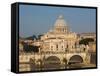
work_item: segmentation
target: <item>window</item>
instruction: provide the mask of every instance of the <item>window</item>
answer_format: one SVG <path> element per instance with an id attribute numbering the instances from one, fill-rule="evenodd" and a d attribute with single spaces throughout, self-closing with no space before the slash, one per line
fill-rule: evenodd
<path id="1" fill-rule="evenodd" d="M 67 47 L 68 49 L 68 44 Z"/>
<path id="2" fill-rule="evenodd" d="M 63 45 L 62 48 L 63 50 Z"/>
<path id="3" fill-rule="evenodd" d="M 58 50 L 58 45 L 56 45 L 56 49 Z"/>
<path id="4" fill-rule="evenodd" d="M 53 46 L 51 46 L 51 50 L 53 50 Z"/>
<path id="5" fill-rule="evenodd" d="M 56 45 L 56 48 L 58 48 L 58 45 Z"/>

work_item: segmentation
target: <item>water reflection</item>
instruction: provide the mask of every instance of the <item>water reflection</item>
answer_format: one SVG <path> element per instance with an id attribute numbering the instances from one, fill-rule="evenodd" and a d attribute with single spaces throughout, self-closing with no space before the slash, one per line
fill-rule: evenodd
<path id="1" fill-rule="evenodd" d="M 86 68 L 87 66 L 83 64 L 70 64 L 66 65 L 56 64 L 46 64 L 44 65 L 30 65 L 31 71 L 35 71 L 36 69 L 36 71 L 41 70 L 51 70 L 64 69 L 73 69 L 82 68 Z M 89 67 L 89 66 L 88 65 L 88 67 Z M 91 67 L 92 67 L 92 66 L 91 65 Z"/>
<path id="2" fill-rule="evenodd" d="M 30 59 L 30 61 L 28 63 L 21 63 L 19 65 L 22 65 L 19 67 L 20 71 L 45 71 L 45 70 L 60 70 L 60 69 L 81 69 L 82 68 L 96 67 L 96 64 L 91 63 L 91 64 L 86 64 L 87 63 L 79 62 L 79 61 L 74 61 L 72 57 L 72 60 L 71 60 L 67 63 L 67 60 L 66 59 L 63 59 L 63 61 L 61 62 L 59 61 L 59 59 L 56 58 L 55 60 L 54 59 L 52 60 L 52 58 L 46 59 L 47 60 L 41 61 L 41 60 L 39 60 L 37 62 L 39 62 L 39 64 L 36 64 L 33 59 Z M 72 60 L 73 60 L 73 61 Z"/>

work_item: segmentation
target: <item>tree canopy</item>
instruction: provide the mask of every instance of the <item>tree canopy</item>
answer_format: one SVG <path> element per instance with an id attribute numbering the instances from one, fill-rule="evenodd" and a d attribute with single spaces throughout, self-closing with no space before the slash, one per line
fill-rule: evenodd
<path id="1" fill-rule="evenodd" d="M 24 48 L 23 48 L 25 52 L 39 52 L 39 47 L 38 46 L 28 45 L 27 44 L 27 43 L 22 44 L 24 45 Z"/>
<path id="2" fill-rule="evenodd" d="M 79 43 L 80 44 L 88 45 L 90 41 L 91 42 L 94 42 L 94 39 L 92 38 L 87 38 L 80 40 Z"/>

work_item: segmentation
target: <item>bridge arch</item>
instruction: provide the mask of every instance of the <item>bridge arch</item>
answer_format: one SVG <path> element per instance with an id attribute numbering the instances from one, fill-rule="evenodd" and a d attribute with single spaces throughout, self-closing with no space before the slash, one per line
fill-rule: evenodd
<path id="1" fill-rule="evenodd" d="M 74 55 L 72 56 L 71 56 L 68 62 L 68 64 L 75 63 L 83 63 L 84 61 L 82 56 L 78 55 Z"/>
<path id="2" fill-rule="evenodd" d="M 60 58 L 59 58 L 56 56 L 51 56 L 47 57 L 44 61 L 44 65 L 46 65 L 43 67 L 50 69 L 59 69 L 61 67 L 61 63 Z"/>
<path id="3" fill-rule="evenodd" d="M 45 62 L 50 63 L 60 63 L 60 59 L 56 56 L 50 56 L 46 58 L 45 61 Z"/>

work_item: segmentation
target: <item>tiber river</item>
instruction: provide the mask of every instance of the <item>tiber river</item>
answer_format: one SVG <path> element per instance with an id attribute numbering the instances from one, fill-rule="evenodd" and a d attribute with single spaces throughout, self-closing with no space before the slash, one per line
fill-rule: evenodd
<path id="1" fill-rule="evenodd" d="M 83 68 L 95 67 L 95 64 L 88 64 L 88 65 L 80 63 L 75 63 L 64 65 L 66 64 L 62 65 L 58 63 L 50 63 L 48 64 L 43 64 L 45 65 L 40 64 L 40 65 L 29 64 L 30 66 L 30 71 L 36 71 L 47 70 L 51 70 L 64 69 L 75 69 L 80 68 L 78 69 Z"/>

